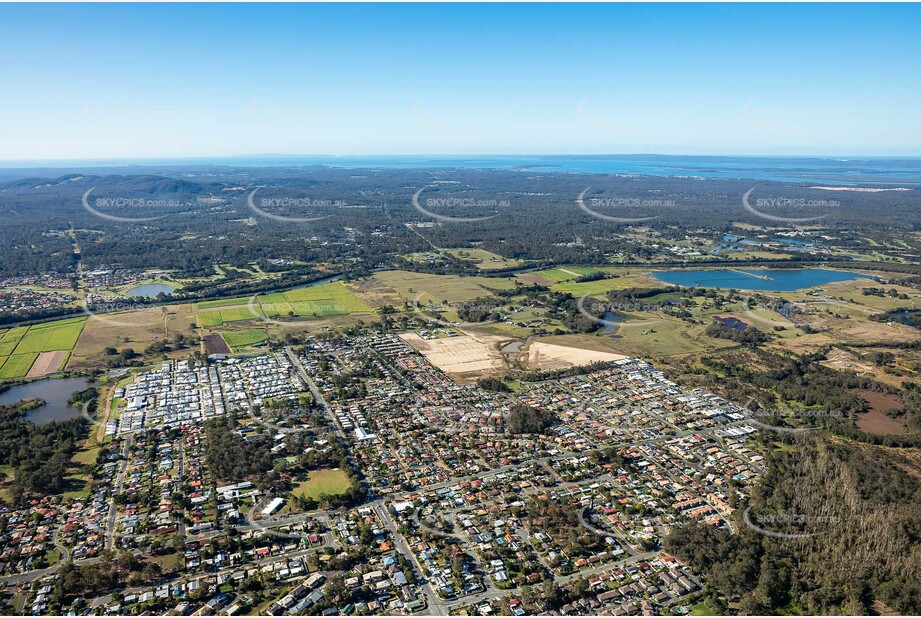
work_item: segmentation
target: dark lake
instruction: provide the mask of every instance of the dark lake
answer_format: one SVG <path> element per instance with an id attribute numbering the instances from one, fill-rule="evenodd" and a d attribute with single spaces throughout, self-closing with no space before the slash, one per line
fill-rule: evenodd
<path id="1" fill-rule="evenodd" d="M 871 277 L 857 273 L 827 269 L 727 269 L 690 270 L 678 270 L 651 273 L 653 277 L 667 283 L 690 287 L 755 290 L 762 291 L 794 291 L 831 283 Z"/>
<path id="2" fill-rule="evenodd" d="M 130 297 L 154 297 L 161 293 L 168 295 L 176 289 L 172 286 L 160 283 L 154 284 L 146 284 L 137 286 L 130 289 L 125 294 Z"/>
<path id="3" fill-rule="evenodd" d="M 73 393 L 88 388 L 93 383 L 85 378 L 73 378 L 53 379 L 49 378 L 35 381 L 30 383 L 16 386 L 0 394 L 0 405 L 7 405 L 25 399 L 38 398 L 44 400 L 46 404 L 29 412 L 27 419 L 36 424 L 42 424 L 56 420 L 68 420 L 79 416 L 81 412 L 79 407 L 68 407 L 67 402 Z"/>

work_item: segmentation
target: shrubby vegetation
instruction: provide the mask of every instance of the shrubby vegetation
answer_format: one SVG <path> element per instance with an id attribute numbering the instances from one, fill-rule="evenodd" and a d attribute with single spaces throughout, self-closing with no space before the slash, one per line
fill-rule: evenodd
<path id="1" fill-rule="evenodd" d="M 532 433 L 542 433 L 554 423 L 555 417 L 551 412 L 534 408 L 523 404 L 516 404 L 511 407 L 508 419 L 508 431 L 513 434 Z"/>
<path id="2" fill-rule="evenodd" d="M 771 336 L 750 325 L 743 328 L 737 328 L 724 323 L 715 319 L 705 331 L 708 336 L 721 339 L 725 339 L 751 347 L 756 347 L 771 340 Z"/>
<path id="3" fill-rule="evenodd" d="M 484 390 L 495 392 L 506 392 L 504 393 L 512 392 L 512 389 L 501 380 L 492 376 L 482 378 L 477 381 L 477 385 Z"/>

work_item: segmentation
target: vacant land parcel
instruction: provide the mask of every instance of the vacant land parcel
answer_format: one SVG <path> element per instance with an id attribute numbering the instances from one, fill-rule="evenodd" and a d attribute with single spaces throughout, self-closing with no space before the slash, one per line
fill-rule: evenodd
<path id="1" fill-rule="evenodd" d="M 434 339 L 424 339 L 416 333 L 404 333 L 401 337 L 415 349 L 421 353 L 434 365 L 456 379 L 464 381 L 475 380 L 495 373 L 506 368 L 503 357 L 498 347 L 500 343 L 509 339 L 496 336 L 477 333 L 466 333 L 462 336 Z"/>

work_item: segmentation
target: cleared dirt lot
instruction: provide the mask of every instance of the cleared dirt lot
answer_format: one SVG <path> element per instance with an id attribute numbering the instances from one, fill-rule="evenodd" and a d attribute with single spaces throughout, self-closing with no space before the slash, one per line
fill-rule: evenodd
<path id="1" fill-rule="evenodd" d="M 862 431 L 874 434 L 890 434 L 899 435 L 907 433 L 908 429 L 903 423 L 887 415 L 887 411 L 899 409 L 903 404 L 901 398 L 896 395 L 863 390 L 859 392 L 860 396 L 867 400 L 870 405 L 870 411 L 858 415 L 857 427 Z"/>
<path id="2" fill-rule="evenodd" d="M 231 354 L 231 349 L 220 334 L 209 334 L 203 338 L 204 345 L 206 354 Z"/>
<path id="3" fill-rule="evenodd" d="M 52 351 L 41 353 L 35 361 L 29 371 L 26 377 L 31 378 L 40 377 L 59 371 L 70 352 L 68 351 Z"/>
<path id="4" fill-rule="evenodd" d="M 526 283 L 539 285 L 548 287 L 552 285 L 553 282 L 533 274 L 522 274 L 517 277 Z"/>
<path id="5" fill-rule="evenodd" d="M 614 361 L 628 357 L 624 355 L 605 351 L 572 347 L 539 341 L 532 341 L 528 347 L 528 366 L 533 369 L 544 370 L 554 370 L 589 364 L 602 361 Z"/>
<path id="6" fill-rule="evenodd" d="M 415 333 L 405 333 L 399 336 L 415 349 L 420 352 L 433 364 L 458 381 L 473 381 L 482 377 L 494 374 L 507 368 L 498 347 L 501 342 L 509 342 L 509 338 L 466 332 L 462 336 L 429 340 L 424 339 Z"/>

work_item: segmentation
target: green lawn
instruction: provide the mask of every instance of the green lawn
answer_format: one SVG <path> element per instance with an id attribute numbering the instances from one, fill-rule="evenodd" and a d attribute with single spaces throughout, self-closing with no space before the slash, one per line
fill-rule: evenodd
<path id="1" fill-rule="evenodd" d="M 507 290 L 514 289 L 517 279 L 510 277 L 480 277 L 475 276 L 471 277 L 466 277 L 467 280 L 488 289 L 503 290 Z"/>
<path id="2" fill-rule="evenodd" d="M 371 312 L 370 308 L 340 281 L 320 285 L 295 289 L 284 293 L 284 297 L 294 308 L 299 315 L 311 315 L 315 313 L 322 315 Z"/>
<path id="3" fill-rule="evenodd" d="M 332 299 L 308 301 L 297 301 L 290 304 L 296 314 L 301 317 L 319 317 L 341 315 L 348 315 L 349 311 L 346 306 Z"/>
<path id="4" fill-rule="evenodd" d="M 22 326 L 0 331 L 0 357 L 8 356 L 13 353 L 18 344 L 29 328 L 28 326 Z M 2 359 L 0 359 L 0 364 L 2 364 Z"/>
<path id="5" fill-rule="evenodd" d="M 94 466 L 100 449 L 99 447 L 94 447 L 81 450 L 76 453 L 72 459 L 73 462 L 83 465 Z"/>
<path id="6" fill-rule="evenodd" d="M 315 499 L 322 494 L 331 495 L 335 495 L 343 493 L 349 489 L 350 485 L 350 481 L 348 476 L 343 470 L 336 468 L 337 469 L 318 470 L 310 472 L 307 480 L 299 483 L 294 489 L 292 493 L 296 496 L 304 496 Z"/>
<path id="7" fill-rule="evenodd" d="M 459 248 L 455 249 L 446 249 L 445 251 L 456 258 L 463 260 L 474 262 L 478 269 L 483 270 L 500 269 L 516 267 L 522 263 L 519 260 L 506 258 L 497 254 L 482 249 L 468 248 Z"/>
<path id="8" fill-rule="evenodd" d="M 81 473 L 75 473 L 64 476 L 67 488 L 61 495 L 64 500 L 85 499 L 89 497 L 91 488 L 89 482 L 85 479 Z"/>
<path id="9" fill-rule="evenodd" d="M 242 321 L 256 319 L 260 317 L 264 317 L 264 314 L 256 303 L 252 307 L 246 306 L 220 309 L 221 319 L 225 322 Z"/>
<path id="10" fill-rule="evenodd" d="M 235 306 L 248 303 L 250 298 L 228 298 L 226 299 L 219 299 L 215 300 L 198 302 L 196 304 L 199 309 L 207 309 L 225 307 Z"/>
<path id="11" fill-rule="evenodd" d="M 551 290 L 571 294 L 576 298 L 588 295 L 595 296 L 600 296 L 613 289 L 617 289 L 621 287 L 620 279 L 602 279 L 602 280 L 580 283 L 573 281 L 568 281 L 552 285 Z"/>
<path id="12" fill-rule="evenodd" d="M 691 616 L 712 616 L 717 615 L 714 611 L 706 602 L 702 600 L 697 603 L 693 604 L 690 608 L 691 612 L 690 613 Z"/>
<path id="13" fill-rule="evenodd" d="M 86 321 L 85 317 L 77 320 L 70 320 L 32 326 L 20 340 L 13 353 L 14 354 L 40 353 L 41 352 L 73 349 Z"/>
<path id="14" fill-rule="evenodd" d="M 223 320 L 221 317 L 221 312 L 217 309 L 212 311 L 203 311 L 199 312 L 199 324 L 203 327 L 211 327 L 223 325 Z"/>
<path id="15" fill-rule="evenodd" d="M 566 266 L 563 267 L 540 271 L 535 272 L 531 274 L 551 282 L 558 283 L 571 280 L 601 269 L 595 267 L 575 266 Z"/>
<path id="16" fill-rule="evenodd" d="M 274 293 L 258 297 L 259 305 L 267 317 L 274 317 L 287 316 L 296 312 L 283 293 Z"/>
<path id="17" fill-rule="evenodd" d="M 199 312 L 199 324 L 203 327 L 211 327 L 220 326 L 228 322 L 252 320 L 266 316 L 257 303 L 251 306 L 246 305 L 242 306 L 229 307 L 222 309 L 213 309 Z"/>
<path id="18" fill-rule="evenodd" d="M 233 348 L 242 347 L 260 342 L 266 340 L 266 334 L 264 330 L 258 329 L 246 329 L 244 330 L 223 332 L 222 335 L 227 344 Z"/>
<path id="19" fill-rule="evenodd" d="M 38 353 L 28 353 L 24 354 L 15 354 L 6 358 L 0 367 L 0 379 L 7 379 L 24 377 L 28 372 L 38 355 Z"/>
<path id="20" fill-rule="evenodd" d="M 416 300 L 423 304 L 432 301 L 440 304 L 443 300 L 450 303 L 467 301 L 491 295 L 490 291 L 471 281 L 471 278 L 451 275 L 439 275 L 401 271 L 382 271 L 372 276 L 373 283 L 384 288 L 390 288 L 405 300 L 412 303 Z"/>
<path id="21" fill-rule="evenodd" d="M 9 341 L 19 341 L 30 328 L 27 326 L 20 326 L 0 331 L 0 341 L 6 342 Z"/>

